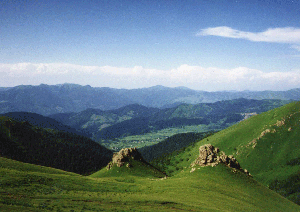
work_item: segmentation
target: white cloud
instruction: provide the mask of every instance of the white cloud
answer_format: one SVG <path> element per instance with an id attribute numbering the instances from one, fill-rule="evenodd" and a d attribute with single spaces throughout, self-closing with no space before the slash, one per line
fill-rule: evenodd
<path id="1" fill-rule="evenodd" d="M 49 84 L 74 83 L 85 85 L 89 84 L 94 87 L 133 88 L 146 87 L 154 86 L 158 84 L 171 87 L 180 86 L 185 86 L 193 89 L 210 91 L 223 90 L 284 90 L 299 87 L 300 77 L 300 70 L 284 72 L 265 72 L 258 70 L 245 67 L 239 67 L 231 69 L 225 69 L 214 67 L 210 67 L 192 66 L 185 64 L 173 69 L 169 70 L 148 69 L 138 66 L 130 68 L 106 66 L 84 66 L 71 64 L 49 63 L 19 63 L 15 64 L 0 64 L 0 87 L 10 86 L 14 86 L 22 84 L 28 84 L 37 85 L 42 83 Z"/>
<path id="2" fill-rule="evenodd" d="M 298 51 L 300 51 L 300 45 L 292 45 L 291 48 L 296 49 Z"/>
<path id="3" fill-rule="evenodd" d="M 237 30 L 226 26 L 221 26 L 219 27 L 210 28 L 202 29 L 198 34 L 197 32 L 197 36 L 218 36 L 231 38 L 244 39 L 256 42 L 267 42 L 284 43 L 288 43 L 292 44 L 296 43 L 300 43 L 300 28 L 287 27 L 283 28 L 270 28 L 265 31 L 261 32 L 250 32 Z"/>

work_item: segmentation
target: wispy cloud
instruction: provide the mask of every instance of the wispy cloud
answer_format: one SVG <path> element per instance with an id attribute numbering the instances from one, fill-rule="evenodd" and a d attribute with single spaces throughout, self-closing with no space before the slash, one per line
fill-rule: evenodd
<path id="1" fill-rule="evenodd" d="M 292 45 L 291 48 L 296 49 L 298 51 L 300 51 L 300 45 Z"/>
<path id="2" fill-rule="evenodd" d="M 270 28 L 265 31 L 261 32 L 250 32 L 237 30 L 226 26 L 222 26 L 218 27 L 210 28 L 203 29 L 198 33 L 195 35 L 200 36 L 218 36 L 232 38 L 240 39 L 244 39 L 256 42 L 266 42 L 283 43 L 296 44 L 300 44 L 300 28 L 289 27 L 281 28 Z"/>
<path id="3" fill-rule="evenodd" d="M 92 66 L 86 66 L 61 63 L 18 63 L 16 64 L 0 64 L 0 86 L 14 86 L 22 84 L 28 84 L 37 85 L 43 83 L 48 84 L 75 83 L 84 85 L 88 84 L 95 87 L 133 88 L 146 87 L 153 86 L 158 84 L 172 87 L 179 86 L 184 86 L 199 90 L 215 91 L 218 90 L 284 90 L 299 87 L 300 77 L 300 70 L 284 72 L 265 72 L 258 70 L 245 67 L 239 67 L 231 69 L 225 69 L 214 67 L 210 67 L 192 66 L 185 64 L 170 70 L 149 69 L 138 66 L 132 67 Z"/>

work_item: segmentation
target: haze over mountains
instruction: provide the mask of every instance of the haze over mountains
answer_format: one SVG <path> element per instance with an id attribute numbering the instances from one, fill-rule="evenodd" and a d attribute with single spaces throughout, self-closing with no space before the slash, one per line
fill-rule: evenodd
<path id="1" fill-rule="evenodd" d="M 131 104 L 139 104 L 147 107 L 164 108 L 172 107 L 184 103 L 190 104 L 207 103 L 212 103 L 218 101 L 235 99 L 239 98 L 254 99 L 260 100 L 265 99 L 300 100 L 300 88 L 284 91 L 223 91 L 215 92 L 197 91 L 182 87 L 172 88 L 160 86 L 156 86 L 148 88 L 134 89 L 118 89 L 103 87 L 99 87 L 83 86 L 75 84 L 49 85 L 42 84 L 38 86 L 22 85 L 10 88 L 0 88 L 0 113 L 15 112 L 31 112 L 43 115 L 49 115 L 58 113 L 75 112 L 79 112 L 91 108 L 106 110 L 116 109 Z"/>

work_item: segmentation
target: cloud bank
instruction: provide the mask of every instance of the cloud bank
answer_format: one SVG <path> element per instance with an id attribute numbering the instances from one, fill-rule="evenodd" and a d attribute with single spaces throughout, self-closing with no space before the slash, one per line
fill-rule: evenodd
<path id="1" fill-rule="evenodd" d="M 240 39 L 244 39 L 255 42 L 264 42 L 283 43 L 296 44 L 300 44 L 300 28 L 287 27 L 283 28 L 270 28 L 265 31 L 261 32 L 250 32 L 237 30 L 226 26 L 222 26 L 218 27 L 202 29 L 198 34 L 197 32 L 197 36 L 218 36 L 232 38 Z"/>
<path id="2" fill-rule="evenodd" d="M 162 85 L 171 87 L 184 86 L 198 90 L 214 91 L 221 90 L 285 90 L 299 87 L 300 77 L 300 70 L 284 72 L 265 72 L 258 70 L 245 67 L 239 67 L 231 69 L 225 69 L 214 67 L 191 66 L 186 64 L 170 70 L 149 69 L 137 66 L 131 68 L 123 67 L 101 66 L 88 66 L 60 63 L 18 63 L 16 64 L 0 64 L 0 87 L 10 87 L 23 84 L 26 85 L 53 84 L 74 83 L 84 85 L 90 85 L 94 87 L 102 87 L 125 88 L 131 89 L 134 88 L 148 87 L 156 85 Z"/>

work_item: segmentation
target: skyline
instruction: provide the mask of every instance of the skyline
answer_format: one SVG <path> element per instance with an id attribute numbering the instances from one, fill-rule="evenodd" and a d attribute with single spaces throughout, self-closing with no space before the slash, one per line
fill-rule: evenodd
<path id="1" fill-rule="evenodd" d="M 215 91 L 222 90 L 286 90 L 300 87 L 300 3 L 296 1 L 178 1 L 91 1 L 87 3 L 80 1 L 13 1 L 5 0 L 0 3 L 0 87 L 10 87 L 23 84 L 28 85 L 72 83 L 97 87 L 130 88 L 139 88 L 160 85 L 171 87 L 183 86 L 197 90 Z"/>

